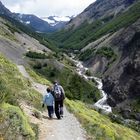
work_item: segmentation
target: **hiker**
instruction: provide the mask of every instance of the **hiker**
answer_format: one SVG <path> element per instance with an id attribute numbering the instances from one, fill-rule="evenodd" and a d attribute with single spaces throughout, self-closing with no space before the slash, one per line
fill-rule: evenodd
<path id="1" fill-rule="evenodd" d="M 54 113 L 54 105 L 53 107 L 54 103 L 54 98 L 51 92 L 51 89 L 48 87 L 46 91 L 48 92 L 44 94 L 46 95 L 43 97 L 43 102 L 42 107 L 44 107 L 44 105 L 47 105 L 48 114 L 49 118 L 52 118 Z"/>
<path id="2" fill-rule="evenodd" d="M 65 97 L 65 93 L 63 87 L 61 85 L 60 86 L 56 80 L 54 83 L 54 85 L 52 89 L 54 97 L 55 103 L 55 113 L 57 118 L 60 119 L 63 117 L 63 104 Z"/>

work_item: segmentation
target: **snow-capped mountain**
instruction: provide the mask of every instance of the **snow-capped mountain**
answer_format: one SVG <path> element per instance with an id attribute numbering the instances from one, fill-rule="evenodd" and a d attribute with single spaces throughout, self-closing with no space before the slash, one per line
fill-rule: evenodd
<path id="1" fill-rule="evenodd" d="M 65 28 L 66 23 L 68 23 L 72 18 L 73 17 L 65 16 L 67 17 L 52 16 L 40 18 L 34 15 L 24 14 L 15 13 L 15 18 L 19 20 L 21 22 L 32 27 L 33 28 L 38 32 L 52 32 L 62 29 L 64 26 Z"/>
<path id="2" fill-rule="evenodd" d="M 62 24 L 62 22 L 66 23 L 70 21 L 72 18 L 73 17 L 65 16 L 61 17 L 63 16 L 59 17 L 61 16 L 50 16 L 48 17 L 42 17 L 41 19 L 45 20 L 46 21 L 52 26 L 54 26 L 60 23 L 61 22 Z"/>
<path id="3" fill-rule="evenodd" d="M 71 16 L 50 16 L 48 17 L 42 17 L 41 19 L 49 23 L 51 27 L 52 26 L 55 30 L 59 30 L 63 28 L 74 16 L 69 17 Z"/>
<path id="4" fill-rule="evenodd" d="M 13 13 L 3 5 L 1 1 L 0 2 L 0 13 L 1 15 L 5 15 L 13 18 L 28 26 L 32 27 L 32 29 L 33 29 L 37 32 L 44 32 L 42 33 L 53 32 L 59 30 L 65 27 L 66 23 L 67 23 L 74 17 L 72 16 L 73 17 L 65 16 L 64 17 L 54 16 L 45 17 L 41 18 L 36 16 L 37 15 L 27 14 Z"/>
<path id="5" fill-rule="evenodd" d="M 27 25 L 32 27 L 32 28 L 36 30 L 34 31 L 41 32 L 53 32 L 54 30 L 50 25 L 49 23 L 45 21 L 34 15 L 27 14 L 23 14 L 15 13 L 15 18 L 21 22 Z"/>

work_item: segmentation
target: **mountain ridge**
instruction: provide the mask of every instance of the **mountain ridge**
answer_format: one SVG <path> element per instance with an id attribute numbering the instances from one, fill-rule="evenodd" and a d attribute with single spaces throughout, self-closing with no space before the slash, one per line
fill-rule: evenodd
<path id="1" fill-rule="evenodd" d="M 129 6 L 138 0 L 111 0 L 112 1 L 108 0 L 96 0 L 95 2 L 90 5 L 80 14 L 76 17 L 70 21 L 66 28 L 68 28 L 75 27 L 73 28 L 80 26 L 83 22 L 88 21 L 90 23 L 95 21 L 96 20 L 106 18 L 112 18 L 122 12 Z"/>
<path id="2" fill-rule="evenodd" d="M 0 2 L 0 14 L 5 15 L 6 15 L 15 19 L 28 26 L 32 28 L 33 30 L 34 28 L 34 31 L 42 33 L 45 33 L 54 32 L 61 29 L 65 26 L 68 21 L 69 20 L 65 21 L 59 21 L 55 20 L 56 23 L 52 26 L 52 24 L 50 24 L 50 23 L 35 15 L 31 14 L 27 14 L 13 13 L 2 4 L 2 2 Z"/>

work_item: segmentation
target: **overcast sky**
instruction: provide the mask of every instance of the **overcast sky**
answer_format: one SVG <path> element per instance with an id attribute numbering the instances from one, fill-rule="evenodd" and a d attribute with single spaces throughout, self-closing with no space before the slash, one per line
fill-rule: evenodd
<path id="1" fill-rule="evenodd" d="M 13 12 L 17 12 L 27 14 L 34 14 L 40 17 L 48 16 L 52 15 L 63 16 L 67 16 L 76 15 L 83 11 L 85 8 L 95 1 L 96 0 L 1 0 L 4 5 Z"/>

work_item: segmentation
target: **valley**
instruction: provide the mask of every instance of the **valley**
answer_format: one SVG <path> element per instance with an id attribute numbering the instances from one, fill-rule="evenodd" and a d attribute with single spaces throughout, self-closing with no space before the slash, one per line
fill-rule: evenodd
<path id="1" fill-rule="evenodd" d="M 62 30 L 48 31 L 48 24 L 40 33 L 34 27 L 41 28 L 42 20 L 34 15 L 14 14 L 9 10 L 0 2 L 0 139 L 9 140 L 43 140 L 47 139 L 52 140 L 67 139 L 72 140 L 83 140 L 87 139 L 92 140 L 140 140 L 140 13 L 140 0 L 97 0 L 76 17 L 67 17 L 72 19 L 60 27 Z M 65 90 L 66 97 L 64 110 L 65 112 L 63 120 L 57 120 L 55 116 L 53 120 L 49 120 L 46 112 L 46 108 L 42 108 L 42 99 L 47 86 L 52 87 L 53 80 L 58 80 Z M 28 26 L 26 22 L 30 19 L 33 19 L 32 25 Z M 50 17 L 50 20 L 56 20 L 55 16 Z M 23 19 L 24 22 L 18 21 Z"/>

